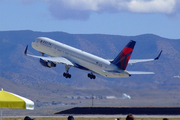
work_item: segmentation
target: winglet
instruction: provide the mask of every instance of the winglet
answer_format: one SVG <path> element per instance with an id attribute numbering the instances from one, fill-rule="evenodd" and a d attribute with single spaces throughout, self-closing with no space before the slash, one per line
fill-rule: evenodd
<path id="1" fill-rule="evenodd" d="M 27 54 L 28 44 L 25 49 L 24 53 L 27 57 Z"/>
<path id="2" fill-rule="evenodd" d="M 154 60 L 158 60 L 161 55 L 162 51 L 162 49 L 159 54 Z"/>

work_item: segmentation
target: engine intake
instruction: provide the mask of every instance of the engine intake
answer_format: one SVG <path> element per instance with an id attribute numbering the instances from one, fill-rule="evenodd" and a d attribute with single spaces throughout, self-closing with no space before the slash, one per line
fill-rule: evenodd
<path id="1" fill-rule="evenodd" d="M 52 67 L 56 67 L 56 64 L 51 61 L 46 61 L 40 58 L 40 63 L 42 66 L 51 68 Z"/>

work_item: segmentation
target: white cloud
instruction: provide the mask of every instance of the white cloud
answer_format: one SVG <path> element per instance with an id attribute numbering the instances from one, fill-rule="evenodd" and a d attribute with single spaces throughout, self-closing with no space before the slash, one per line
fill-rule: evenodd
<path id="1" fill-rule="evenodd" d="M 172 14 L 179 13 L 180 9 L 179 8 L 180 0 L 178 3 L 178 0 L 41 0 L 47 2 L 49 5 L 49 10 L 52 16 L 56 18 L 61 20 L 70 19 L 87 20 L 91 14 L 92 12 L 96 12 L 100 13 L 105 12 L 109 12 L 113 13 L 122 12 L 142 13 L 153 13 Z M 27 0 L 25 1 L 27 2 L 28 0 Z M 29 0 L 29 1 L 33 1 L 31 0 Z"/>
<path id="2" fill-rule="evenodd" d="M 135 0 L 131 1 L 128 5 L 128 7 L 130 12 L 145 13 L 162 13 L 169 14 L 174 13 L 175 6 L 176 2 L 175 0 L 156 0 L 148 1 L 138 0 Z"/>

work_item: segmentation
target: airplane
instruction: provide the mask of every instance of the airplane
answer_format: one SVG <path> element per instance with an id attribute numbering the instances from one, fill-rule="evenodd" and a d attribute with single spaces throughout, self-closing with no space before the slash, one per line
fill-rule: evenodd
<path id="1" fill-rule="evenodd" d="M 27 57 L 28 56 L 40 59 L 39 61 L 42 66 L 50 68 L 52 67 L 56 67 L 57 64 L 60 63 L 64 64 L 66 72 L 62 73 L 65 78 L 71 78 L 71 74 L 69 74 L 69 71 L 70 67 L 74 67 L 91 72 L 87 75 L 90 79 L 94 79 L 97 77 L 93 74 L 97 74 L 101 76 L 113 78 L 123 78 L 130 77 L 132 73 L 133 74 L 154 74 L 154 72 L 131 71 L 126 71 L 127 64 L 131 65 L 135 63 L 151 61 L 158 60 L 162 52 L 162 49 L 156 58 L 152 59 L 130 59 L 132 53 L 135 45 L 136 41 L 131 40 L 117 56 L 115 59 L 110 60 L 102 58 L 86 52 L 59 42 L 46 37 L 39 37 L 32 42 L 32 47 L 36 50 L 40 52 L 42 56 L 39 56 L 27 54 L 28 44 L 26 47 L 24 53 Z M 46 57 L 45 58 L 44 54 L 51 55 Z"/>

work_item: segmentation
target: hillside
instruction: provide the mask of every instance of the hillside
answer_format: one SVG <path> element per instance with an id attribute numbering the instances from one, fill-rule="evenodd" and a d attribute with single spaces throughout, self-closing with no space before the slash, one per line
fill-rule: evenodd
<path id="1" fill-rule="evenodd" d="M 19 84 L 24 84 L 29 85 L 48 82 L 53 83 L 61 83 L 66 84 L 80 88 L 92 86 L 88 88 L 98 88 L 124 86 L 131 86 L 131 84 L 136 84 L 139 88 L 139 83 L 150 83 L 157 82 L 162 83 L 168 80 L 172 80 L 174 75 L 175 76 L 180 74 L 179 70 L 180 50 L 179 46 L 180 40 L 175 40 L 163 38 L 155 35 L 149 34 L 134 36 L 103 35 L 94 34 L 90 35 L 85 35 L 71 34 L 60 32 L 44 32 L 22 31 L 8 31 L 4 32 L 0 32 L 0 49 L 1 53 L 0 58 L 0 76 L 11 80 Z M 131 58 L 155 58 L 162 49 L 163 51 L 162 55 L 159 61 L 135 64 L 127 67 L 127 70 L 148 71 L 153 71 L 157 74 L 153 75 L 133 75 L 132 77 L 125 79 L 111 79 L 98 76 L 96 80 L 91 80 L 87 78 L 87 72 L 85 72 L 71 67 L 70 72 L 72 75 L 72 79 L 66 79 L 61 75 L 65 70 L 64 65 L 58 65 L 56 68 L 48 69 L 40 65 L 37 59 L 27 57 L 23 55 L 24 50 L 26 45 L 30 45 L 28 52 L 38 55 L 40 54 L 30 46 L 31 42 L 39 36 L 43 36 L 51 38 L 72 46 L 83 50 L 99 56 L 104 58 L 111 59 L 115 58 L 116 56 L 131 39 L 137 41 L 136 45 Z"/>
<path id="2" fill-rule="evenodd" d="M 92 101 L 76 100 L 68 100 L 64 97 L 69 96 L 90 96 L 93 94 L 100 96 L 108 96 L 113 95 L 119 97 L 125 92 L 133 98 L 131 101 L 126 100 L 122 101 L 120 105 L 119 100 L 109 101 L 105 100 L 97 102 L 96 106 L 114 106 L 118 105 L 133 106 L 147 106 L 151 105 L 158 106 L 180 106 L 180 94 L 176 91 L 179 91 L 180 79 L 173 77 L 180 74 L 180 46 L 180 39 L 171 39 L 163 38 L 159 36 L 151 34 L 147 34 L 134 36 L 106 35 L 100 34 L 70 34 L 62 32 L 38 32 L 26 30 L 20 31 L 0 31 L 0 87 L 8 91 L 13 92 L 32 99 L 36 104 L 37 110 L 45 108 L 48 108 L 50 112 L 69 107 L 72 107 L 71 102 L 78 106 L 90 106 Z M 65 79 L 62 75 L 65 70 L 64 65 L 58 64 L 56 68 L 46 68 L 40 65 L 38 59 L 28 57 L 23 54 L 26 45 L 29 45 L 28 53 L 37 55 L 41 55 L 31 47 L 31 42 L 41 36 L 48 37 L 69 45 L 99 56 L 104 58 L 111 59 L 115 58 L 117 55 L 131 39 L 137 42 L 131 57 L 132 59 L 155 58 L 162 49 L 163 53 L 158 61 L 128 65 L 127 70 L 134 71 L 151 71 L 155 72 L 155 75 L 133 75 L 128 78 L 107 78 L 99 76 L 94 80 L 89 79 L 87 76 L 87 72 L 74 68 L 70 68 L 70 72 L 73 78 L 69 79 Z M 67 102 L 67 106 L 61 106 L 58 109 L 57 106 L 42 106 L 46 103 L 53 103 L 53 101 L 56 103 L 63 103 Z M 44 112 L 48 114 L 48 111 Z"/>

